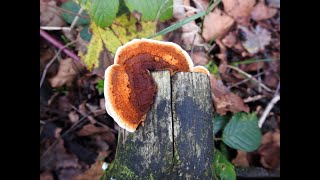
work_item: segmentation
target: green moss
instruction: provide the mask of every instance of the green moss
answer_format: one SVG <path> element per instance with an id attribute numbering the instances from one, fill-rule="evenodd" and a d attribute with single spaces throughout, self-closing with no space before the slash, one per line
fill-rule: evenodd
<path id="1" fill-rule="evenodd" d="M 116 160 L 110 164 L 108 168 L 105 172 L 105 175 L 103 177 L 104 179 L 102 180 L 109 179 L 112 177 L 118 179 L 137 179 L 138 177 L 135 173 L 126 166 L 125 165 L 121 165 L 124 163 L 120 163 Z"/>

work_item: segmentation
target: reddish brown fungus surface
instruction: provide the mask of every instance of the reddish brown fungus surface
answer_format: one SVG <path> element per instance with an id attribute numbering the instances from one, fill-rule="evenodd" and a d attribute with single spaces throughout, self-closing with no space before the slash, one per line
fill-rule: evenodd
<path id="1" fill-rule="evenodd" d="M 119 48 L 115 56 L 115 64 L 107 68 L 105 75 L 105 94 L 107 111 L 121 127 L 132 132 L 136 129 L 140 122 L 145 120 L 146 115 L 151 106 L 154 102 L 154 98 L 157 92 L 157 87 L 150 73 L 151 71 L 166 70 L 170 70 L 172 76 L 176 72 L 188 72 L 193 71 L 193 64 L 189 55 L 179 46 L 173 43 L 164 42 L 152 40 L 142 39 L 140 40 L 136 39 Z M 207 74 L 203 69 L 199 68 L 197 70 Z"/>

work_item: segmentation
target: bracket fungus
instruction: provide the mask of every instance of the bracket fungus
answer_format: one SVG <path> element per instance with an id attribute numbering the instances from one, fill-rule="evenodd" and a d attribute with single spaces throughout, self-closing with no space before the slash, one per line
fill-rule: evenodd
<path id="1" fill-rule="evenodd" d="M 134 132 L 140 123 L 145 120 L 147 113 L 154 101 L 154 98 L 157 92 L 157 87 L 151 76 L 150 71 L 163 70 L 169 70 L 172 76 L 175 72 L 200 72 L 209 75 L 210 74 L 206 68 L 202 66 L 198 66 L 194 67 L 193 63 L 187 52 L 183 50 L 180 46 L 174 43 L 147 39 L 135 39 L 118 48 L 115 55 L 114 64 L 108 67 L 105 72 L 104 91 L 106 108 L 107 112 L 117 123 L 121 127 L 130 132 Z"/>

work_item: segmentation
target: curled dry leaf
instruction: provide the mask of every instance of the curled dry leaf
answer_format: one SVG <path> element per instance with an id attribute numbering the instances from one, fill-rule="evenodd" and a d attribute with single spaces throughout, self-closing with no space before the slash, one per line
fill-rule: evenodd
<path id="1" fill-rule="evenodd" d="M 205 66 L 207 63 L 208 65 L 208 57 L 207 53 L 206 53 L 203 51 L 195 51 L 197 52 L 193 52 L 192 57 L 191 56 L 193 63 L 194 61 L 194 65 L 196 66 L 198 65 Z"/>
<path id="2" fill-rule="evenodd" d="M 80 136 L 89 136 L 95 134 L 106 132 L 109 130 L 107 129 L 102 127 L 98 127 L 92 124 L 87 124 L 89 125 L 85 125 L 77 134 Z"/>
<path id="3" fill-rule="evenodd" d="M 268 19 L 272 17 L 277 13 L 277 9 L 268 7 L 263 0 L 260 0 L 258 4 L 254 7 L 251 13 L 252 20 L 253 19 L 257 21 Z"/>
<path id="4" fill-rule="evenodd" d="M 50 26 L 61 27 L 65 25 L 65 22 L 60 15 L 60 13 L 56 4 L 56 1 L 51 0 L 49 1 L 44 0 L 40 0 L 40 22 L 41 26 Z"/>
<path id="5" fill-rule="evenodd" d="M 262 136 L 262 144 L 260 147 L 258 151 L 261 156 L 260 163 L 266 168 L 272 169 L 276 169 L 280 167 L 280 132 L 278 131 L 274 131 L 276 132 L 268 132 Z"/>
<path id="6" fill-rule="evenodd" d="M 62 60 L 58 63 L 60 64 L 59 67 L 58 72 L 55 76 L 48 80 L 53 88 L 55 88 L 60 87 L 64 85 L 71 86 L 71 85 L 73 81 L 76 77 L 78 73 L 78 69 L 80 69 L 80 67 L 76 67 L 76 65 L 71 58 L 67 58 Z"/>
<path id="7" fill-rule="evenodd" d="M 232 162 L 235 166 L 240 167 L 249 167 L 249 162 L 247 158 L 247 152 L 238 150 L 237 153 L 237 154 L 236 158 L 232 160 Z"/>
<path id="8" fill-rule="evenodd" d="M 46 171 L 40 174 L 40 180 L 54 180 L 54 178 L 51 172 L 50 171 Z"/>
<path id="9" fill-rule="evenodd" d="M 217 113 L 221 115 L 225 115 L 228 111 L 235 113 L 240 111 L 249 112 L 249 108 L 238 95 L 228 91 L 228 89 L 223 85 L 222 81 L 218 81 L 213 74 L 210 75 L 211 83 L 211 87 L 213 96 L 213 100 L 215 108 Z"/>
<path id="10" fill-rule="evenodd" d="M 244 39 L 245 39 L 242 43 L 242 44 L 246 50 L 250 53 L 254 54 L 262 50 L 264 50 L 265 46 L 269 45 L 269 44 L 271 40 L 271 34 L 267 29 L 263 28 L 259 25 L 257 25 L 255 29 L 252 31 L 250 31 L 247 27 L 241 26 L 239 26 L 239 28 Z"/>
<path id="11" fill-rule="evenodd" d="M 229 15 L 239 24 L 244 26 L 248 26 L 249 25 L 250 15 L 253 8 L 256 2 L 256 0 L 222 0 L 224 7 L 224 11 Z"/>
<path id="12" fill-rule="evenodd" d="M 234 20 L 229 16 L 224 13 L 224 12 L 217 8 L 214 9 L 214 10 L 207 15 L 206 16 L 204 20 L 203 27 L 203 31 L 202 35 L 203 37 L 206 41 L 210 41 L 212 39 L 219 39 L 221 38 L 227 33 L 234 23 Z"/>

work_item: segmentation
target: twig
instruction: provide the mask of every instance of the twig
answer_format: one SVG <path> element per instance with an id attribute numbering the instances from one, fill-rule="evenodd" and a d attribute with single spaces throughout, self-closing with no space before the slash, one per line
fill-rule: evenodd
<path id="1" fill-rule="evenodd" d="M 228 87 L 228 89 L 230 89 L 236 86 L 238 86 L 250 80 L 250 78 L 245 78 L 247 79 L 241 80 L 241 81 L 234 84 Z M 255 78 L 264 74 L 264 72 L 262 72 L 253 76 L 254 78 L 255 76 Z"/>
<path id="2" fill-rule="evenodd" d="M 261 128 L 263 124 L 266 119 L 267 116 L 273 107 L 280 99 L 280 95 L 278 92 L 269 103 L 263 113 L 258 122 L 259 127 Z"/>
<path id="3" fill-rule="evenodd" d="M 246 103 L 247 103 L 259 100 L 266 97 L 267 96 L 261 95 L 259 93 L 259 95 L 251 97 L 249 97 L 243 100 L 245 104 Z"/>
<path id="4" fill-rule="evenodd" d="M 49 31 L 54 30 L 70 30 L 70 27 L 62 27 L 48 26 L 40 26 L 40 29 L 45 30 L 51 30 Z"/>
<path id="5" fill-rule="evenodd" d="M 81 14 L 84 9 L 81 7 L 77 14 L 77 17 L 76 15 L 71 25 L 69 30 L 72 30 L 74 26 L 75 26 L 79 19 L 79 15 L 81 15 Z"/>
<path id="6" fill-rule="evenodd" d="M 258 84 L 263 88 L 269 92 L 275 92 L 269 88 L 264 84 L 260 82 L 255 78 L 251 75 L 247 73 L 236 67 L 228 65 L 225 66 L 229 68 L 230 68 L 239 72 L 249 78 L 254 81 Z"/>
<path id="7" fill-rule="evenodd" d="M 78 62 L 85 67 L 85 66 L 79 57 L 70 50 L 66 48 L 64 48 L 64 45 L 60 42 L 55 39 L 50 35 L 46 32 L 44 30 L 40 29 L 40 35 L 49 42 L 55 46 L 60 49 L 64 49 L 62 51 L 67 55 Z"/>
<path id="8" fill-rule="evenodd" d="M 73 41 L 65 45 L 61 48 L 59 50 L 55 55 L 46 66 L 42 74 L 42 76 L 40 82 L 40 88 L 41 88 L 45 78 L 47 72 L 49 68 L 53 63 L 64 48 L 65 48 L 76 42 L 77 41 Z"/>

